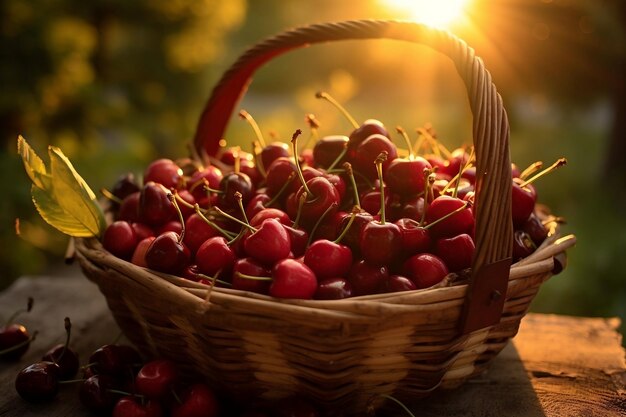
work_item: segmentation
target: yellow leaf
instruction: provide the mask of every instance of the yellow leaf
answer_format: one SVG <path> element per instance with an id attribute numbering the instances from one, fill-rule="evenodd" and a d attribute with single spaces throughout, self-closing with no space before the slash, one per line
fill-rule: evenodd
<path id="1" fill-rule="evenodd" d="M 42 189 L 44 189 L 50 186 L 50 177 L 48 174 L 44 163 L 21 135 L 19 135 L 17 143 L 18 153 L 21 157 L 26 171 L 34 185 Z"/>
<path id="2" fill-rule="evenodd" d="M 61 232 L 74 237 L 90 237 L 95 236 L 93 232 L 85 227 L 82 222 L 71 214 L 67 212 L 55 201 L 53 196 L 44 190 L 32 185 L 31 190 L 32 200 L 40 215 L 46 222 Z"/>
<path id="3" fill-rule="evenodd" d="M 103 213 L 96 200 L 96 196 L 80 175 L 76 172 L 68 158 L 63 154 L 59 148 L 49 146 L 50 166 L 50 174 L 52 178 L 52 188 L 51 198 L 66 215 L 79 223 L 94 236 L 99 236 L 106 226 L 106 224 Z M 74 234 L 71 236 L 78 236 Z"/>

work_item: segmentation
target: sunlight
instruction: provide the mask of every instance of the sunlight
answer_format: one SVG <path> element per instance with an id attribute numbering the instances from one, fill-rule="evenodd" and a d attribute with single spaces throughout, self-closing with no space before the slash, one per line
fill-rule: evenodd
<path id="1" fill-rule="evenodd" d="M 379 0 L 382 6 L 402 14 L 408 20 L 412 20 L 424 23 L 435 27 L 444 28 L 448 28 L 462 18 L 469 0 Z"/>

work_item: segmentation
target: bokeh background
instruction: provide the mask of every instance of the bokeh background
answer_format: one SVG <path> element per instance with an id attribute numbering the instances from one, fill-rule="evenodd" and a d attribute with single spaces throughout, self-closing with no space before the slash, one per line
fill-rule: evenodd
<path id="1" fill-rule="evenodd" d="M 445 26 L 468 42 L 483 59 L 503 97 L 511 122 L 512 160 L 523 167 L 539 160 L 549 163 L 564 155 L 570 163 L 537 183 L 540 200 L 568 221 L 563 230 L 576 234 L 580 243 L 570 252 L 568 269 L 545 284 L 531 309 L 535 311 L 592 316 L 626 316 L 626 268 L 623 261 L 626 250 L 626 162 L 626 87 L 626 2 L 620 0 L 474 0 L 438 1 L 366 0 L 358 1 L 324 0 L 306 2 L 291 0 L 139 0 L 135 1 L 3 0 L 0 4 L 0 252 L 0 291 L 24 274 L 43 274 L 59 268 L 68 239 L 41 221 L 30 200 L 28 181 L 16 152 L 16 136 L 21 133 L 43 157 L 49 144 L 60 146 L 94 190 L 111 186 L 122 173 L 140 174 L 149 161 L 159 157 L 183 157 L 211 88 L 225 69 L 252 43 L 289 27 L 316 22 L 361 18 L 414 19 Z M 376 117 L 389 126 L 401 125 L 409 131 L 431 122 L 445 145 L 452 148 L 471 142 L 471 117 L 465 94 L 449 60 L 418 46 L 388 41 L 366 41 L 313 46 L 276 59 L 260 71 L 241 105 L 255 117 L 265 134 L 285 138 L 298 128 L 306 128 L 303 115 L 313 112 L 321 123 L 321 134 L 347 134 L 351 128 L 336 111 L 313 96 L 318 89 L 328 91 L 359 120 Z M 248 126 L 234 116 L 225 137 L 229 143 L 247 146 L 253 136 Z M 16 236 L 16 218 L 21 232 Z"/>

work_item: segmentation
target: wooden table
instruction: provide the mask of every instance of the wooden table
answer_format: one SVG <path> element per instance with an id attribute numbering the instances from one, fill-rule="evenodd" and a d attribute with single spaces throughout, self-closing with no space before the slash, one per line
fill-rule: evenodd
<path id="1" fill-rule="evenodd" d="M 626 373 L 625 352 L 621 345 L 621 336 L 617 331 L 619 318 L 579 318 L 549 315 L 529 314 L 524 319 L 518 335 L 499 355 L 486 373 L 455 391 L 439 393 L 410 406 L 417 417 L 444 416 L 509 416 L 514 417 L 555 416 L 626 416 Z M 84 279 L 76 267 L 67 267 L 60 276 L 36 277 L 23 277 L 7 290 L 0 294 L 0 316 L 5 317 L 24 305 L 28 296 L 35 297 L 35 307 L 30 314 L 21 316 L 20 321 L 32 331 L 40 331 L 37 339 L 19 363 L 0 363 L 0 417 L 57 416 L 88 416 L 92 415 L 78 402 L 77 387 L 64 387 L 55 401 L 50 404 L 36 405 L 25 403 L 14 390 L 14 379 L 20 368 L 38 360 L 49 347 L 64 340 L 63 319 L 67 316 L 71 317 L 74 327 L 72 345 L 79 353 L 83 364 L 92 351 L 104 344 L 113 342 L 120 333 L 96 286 Z"/>

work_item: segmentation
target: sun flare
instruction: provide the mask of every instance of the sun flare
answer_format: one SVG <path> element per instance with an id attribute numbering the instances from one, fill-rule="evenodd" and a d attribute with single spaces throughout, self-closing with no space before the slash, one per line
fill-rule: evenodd
<path id="1" fill-rule="evenodd" d="M 405 19 L 417 21 L 433 26 L 441 28 L 448 28 L 462 18 L 469 0 L 380 0 L 381 5 L 402 14 Z"/>

